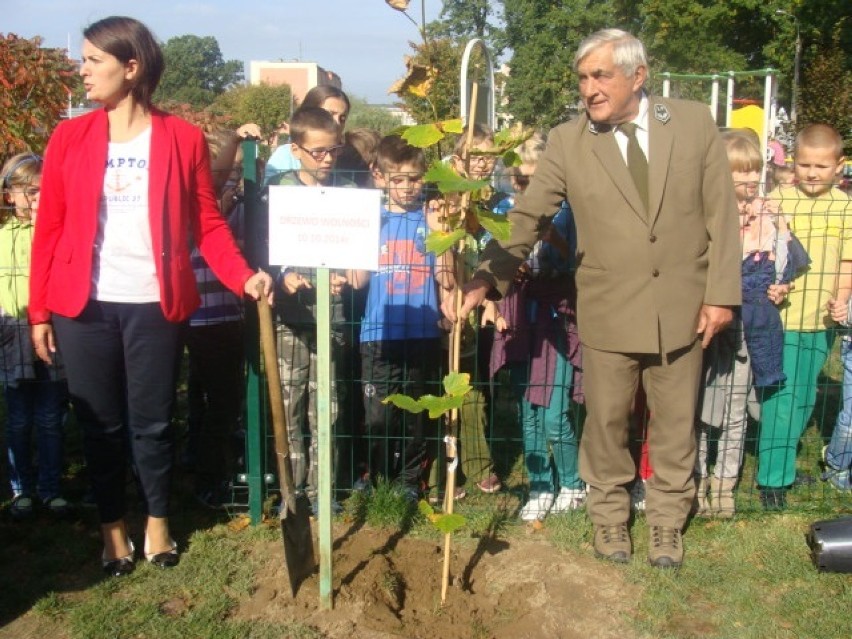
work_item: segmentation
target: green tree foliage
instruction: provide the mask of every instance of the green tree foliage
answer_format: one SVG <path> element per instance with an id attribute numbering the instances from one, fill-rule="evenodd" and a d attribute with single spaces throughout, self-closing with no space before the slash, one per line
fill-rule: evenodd
<path id="1" fill-rule="evenodd" d="M 438 120 L 445 120 L 459 117 L 460 94 L 459 83 L 463 46 L 448 38 L 438 38 L 421 44 L 409 43 L 414 52 L 408 61 L 410 78 L 413 65 L 424 68 L 424 74 L 430 77 L 423 79 L 423 86 L 429 90 L 416 95 L 407 91 L 399 92 L 396 84 L 389 92 L 397 93 L 405 108 L 417 123 L 426 123 Z"/>
<path id="2" fill-rule="evenodd" d="M 363 99 L 349 95 L 351 107 L 346 126 L 348 129 L 363 128 L 367 128 L 376 130 L 385 135 L 396 129 L 401 125 L 400 120 L 386 109 L 380 106 L 370 105 Z"/>
<path id="3" fill-rule="evenodd" d="M 792 91 L 796 30 L 798 24 L 803 44 L 801 68 L 805 70 L 820 57 L 829 56 L 836 66 L 831 80 L 843 81 L 852 66 L 852 25 L 847 0 L 788 0 L 782 3 L 759 0 L 644 0 L 636 3 L 625 0 L 501 0 L 503 28 L 489 32 L 494 49 L 507 52 L 511 70 L 505 85 L 508 112 L 519 122 L 546 127 L 565 119 L 574 111 L 578 101 L 576 77 L 571 68 L 574 51 L 582 38 L 603 27 L 621 27 L 639 36 L 648 48 L 651 70 L 651 89 L 659 93 L 662 83 L 658 72 L 709 74 L 717 72 L 756 70 L 772 67 L 779 70 L 779 99 L 789 107 Z M 479 3 L 447 2 L 442 16 L 445 33 L 474 33 Z M 672 93 L 706 102 L 711 90 L 710 83 L 674 83 Z M 763 90 L 762 79 L 738 79 L 737 97 L 761 97 Z M 832 122 L 842 129 L 844 122 L 838 110 Z"/>
<path id="4" fill-rule="evenodd" d="M 171 101 L 190 104 L 196 108 L 203 108 L 212 104 L 218 95 L 243 80 L 243 63 L 237 60 L 224 60 L 216 39 L 211 36 L 203 37 L 192 35 L 184 35 L 169 39 L 162 47 L 166 68 L 155 96 L 155 102 Z"/>
<path id="5" fill-rule="evenodd" d="M 801 109 L 798 123 L 800 127 L 812 123 L 830 123 L 839 131 L 844 138 L 845 151 L 847 158 L 852 156 L 852 72 L 846 59 L 849 52 L 840 45 L 840 29 L 836 28 L 834 42 L 828 47 L 815 45 L 808 53 L 804 71 L 801 95 Z"/>
<path id="6" fill-rule="evenodd" d="M 253 122 L 259 126 L 267 143 L 272 143 L 281 124 L 289 120 L 291 112 L 291 90 L 289 85 L 276 85 L 260 84 L 258 85 L 241 85 L 230 89 L 217 98 L 212 108 L 214 112 L 226 116 L 234 127 Z"/>
<path id="7" fill-rule="evenodd" d="M 576 80 L 572 68 L 573 54 L 582 38 L 598 29 L 617 24 L 613 3 L 589 0 L 567 0 L 558 4 L 548 0 L 503 0 L 505 26 L 502 44 L 513 51 L 509 64 L 512 70 L 506 80 L 505 89 L 508 102 L 508 111 L 516 120 L 525 124 L 548 128 L 567 118 L 579 100 Z"/>
<path id="8" fill-rule="evenodd" d="M 0 154 L 6 157 L 27 150 L 41 153 L 45 147 L 50 134 L 59 121 L 61 113 L 67 106 L 68 97 L 79 84 L 79 79 L 64 50 L 41 48 L 41 38 L 24 39 L 14 34 L 0 34 L 0 115 Z"/>
<path id="9" fill-rule="evenodd" d="M 764 50 L 769 35 L 774 30 L 776 21 L 773 10 L 768 4 L 750 0 L 719 0 L 701 3 L 690 0 L 645 0 L 639 8 L 642 27 L 638 34 L 647 47 L 652 71 L 668 71 L 680 73 L 710 74 L 718 72 L 756 70 L 766 68 L 770 62 Z M 708 100 L 712 83 L 680 83 L 673 86 L 672 95 L 704 101 Z M 760 97 L 762 90 L 762 79 L 739 79 L 737 89 L 737 96 Z M 662 86 L 661 80 L 652 74 L 652 89 L 659 94 Z"/>
<path id="10" fill-rule="evenodd" d="M 496 3 L 486 0 L 444 0 L 439 20 L 430 23 L 427 28 L 430 35 L 434 37 L 446 37 L 457 40 L 465 40 L 475 37 L 487 39 L 497 30 L 492 22 L 499 18 L 496 14 L 497 8 Z"/>

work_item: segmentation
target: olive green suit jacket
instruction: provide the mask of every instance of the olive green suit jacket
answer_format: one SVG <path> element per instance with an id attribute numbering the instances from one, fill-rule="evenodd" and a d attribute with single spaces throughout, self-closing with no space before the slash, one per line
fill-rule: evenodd
<path id="1" fill-rule="evenodd" d="M 585 114 L 553 129 L 530 185 L 509 215 L 513 225 L 511 238 L 501 243 L 491 242 L 484 251 L 476 276 L 490 283 L 498 295 L 504 294 L 518 267 L 564 198 L 568 200 L 574 213 L 577 230 L 578 325 L 582 344 L 597 350 L 628 353 L 668 353 L 694 343 L 701 304 L 735 306 L 741 303 L 741 253 L 735 196 L 724 145 L 706 106 L 697 103 L 649 97 L 649 210 L 647 213 L 610 129 L 592 124 Z"/>

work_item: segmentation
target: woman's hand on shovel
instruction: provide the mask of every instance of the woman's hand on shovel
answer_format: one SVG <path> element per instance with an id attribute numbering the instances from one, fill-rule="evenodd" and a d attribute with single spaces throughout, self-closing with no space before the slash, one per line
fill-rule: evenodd
<path id="1" fill-rule="evenodd" d="M 258 300 L 265 296 L 269 305 L 272 306 L 274 302 L 274 283 L 272 278 L 268 273 L 259 270 L 247 280 L 244 286 L 244 292 L 255 300 Z"/>

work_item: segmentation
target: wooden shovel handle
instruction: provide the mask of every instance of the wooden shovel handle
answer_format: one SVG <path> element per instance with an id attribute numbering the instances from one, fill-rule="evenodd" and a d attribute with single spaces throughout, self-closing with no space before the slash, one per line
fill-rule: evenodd
<path id="1" fill-rule="evenodd" d="M 295 499 L 296 493 L 293 477 L 283 400 L 272 317 L 270 307 L 263 293 L 262 284 L 258 284 L 259 297 L 257 301 L 260 335 L 265 371 L 268 387 L 280 487 L 282 494 L 282 508 L 282 518 L 287 508 L 294 513 L 296 509 Z"/>

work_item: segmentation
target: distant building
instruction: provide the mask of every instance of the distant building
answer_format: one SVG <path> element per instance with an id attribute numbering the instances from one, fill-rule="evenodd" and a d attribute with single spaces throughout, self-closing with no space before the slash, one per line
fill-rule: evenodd
<path id="1" fill-rule="evenodd" d="M 289 62 L 249 61 L 249 83 L 255 85 L 264 83 L 274 86 L 285 84 L 290 86 L 295 102 L 301 102 L 307 92 L 316 86 L 323 85 L 330 85 L 342 89 L 342 80 L 336 73 L 327 70 L 315 63 L 303 62 Z"/>
<path id="2" fill-rule="evenodd" d="M 417 123 L 415 121 L 408 111 L 399 105 L 375 104 L 370 106 L 383 109 L 399 121 L 401 125 L 409 126 Z"/>

